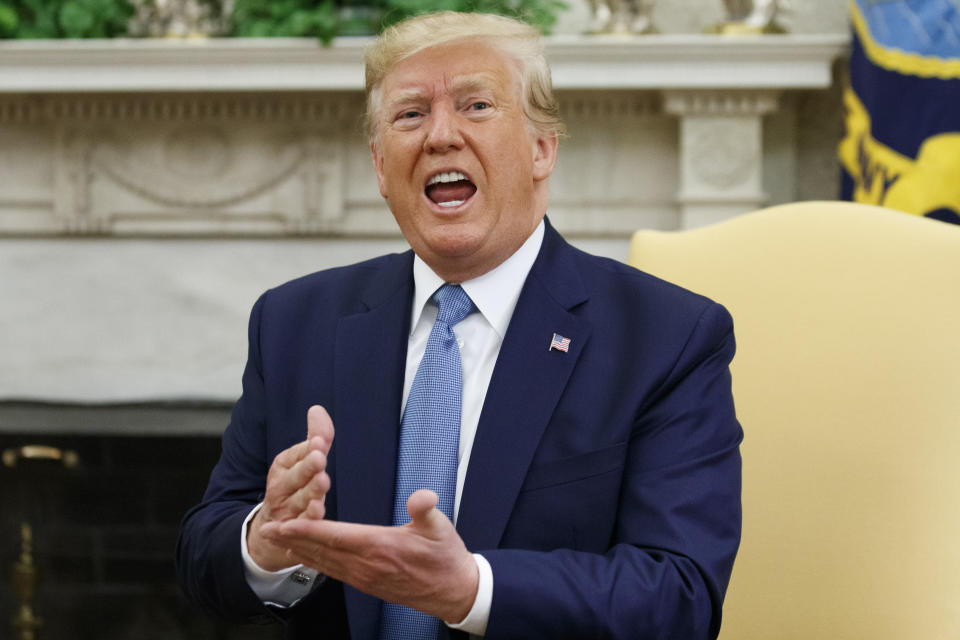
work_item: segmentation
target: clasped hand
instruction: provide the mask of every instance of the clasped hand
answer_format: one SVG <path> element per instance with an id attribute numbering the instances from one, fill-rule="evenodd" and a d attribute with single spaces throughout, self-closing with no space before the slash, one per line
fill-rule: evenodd
<path id="1" fill-rule="evenodd" d="M 476 597 L 479 577 L 475 562 L 448 518 L 436 508 L 437 494 L 424 488 L 413 493 L 406 502 L 411 523 L 395 527 L 367 525 L 326 520 L 324 499 L 332 484 L 326 470 L 327 456 L 335 434 L 332 422 L 324 407 L 316 405 L 309 409 L 307 416 L 307 439 L 277 454 L 269 470 L 264 502 L 249 526 L 247 542 L 251 557 L 263 569 L 274 570 L 300 563 L 381 599 L 410 607 L 449 622 L 458 622 L 465 618 Z"/>

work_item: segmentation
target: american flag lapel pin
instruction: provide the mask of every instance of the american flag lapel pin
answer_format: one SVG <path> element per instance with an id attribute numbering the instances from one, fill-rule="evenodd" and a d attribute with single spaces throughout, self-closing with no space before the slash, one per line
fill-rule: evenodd
<path id="1" fill-rule="evenodd" d="M 571 341 L 571 339 L 556 333 L 554 333 L 548 350 L 551 351 L 555 349 L 564 352 L 568 352 Z"/>

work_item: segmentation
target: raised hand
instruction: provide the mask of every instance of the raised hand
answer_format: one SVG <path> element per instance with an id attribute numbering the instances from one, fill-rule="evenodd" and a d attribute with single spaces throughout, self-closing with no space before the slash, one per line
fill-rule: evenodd
<path id="1" fill-rule="evenodd" d="M 301 563 L 381 599 L 405 605 L 453 623 L 460 622 L 469 612 L 476 597 L 479 577 L 476 563 L 448 518 L 435 508 L 438 497 L 433 491 L 422 489 L 410 495 L 406 505 L 412 521 L 404 526 L 391 527 L 339 522 L 303 517 L 264 525 L 262 534 L 276 546 L 288 549 L 286 565 Z"/>
<path id="2" fill-rule="evenodd" d="M 269 522 L 282 522 L 293 518 L 322 519 L 325 514 L 324 499 L 332 483 L 326 471 L 327 455 L 333 442 L 334 432 L 332 421 L 324 408 L 316 404 L 307 411 L 307 439 L 283 451 L 276 456 L 268 472 L 264 501 L 260 509 L 251 521 L 247 535 L 247 545 L 251 557 L 257 565 L 266 570 L 273 571 L 292 565 L 284 547 L 279 547 L 262 535 L 262 527 Z"/>

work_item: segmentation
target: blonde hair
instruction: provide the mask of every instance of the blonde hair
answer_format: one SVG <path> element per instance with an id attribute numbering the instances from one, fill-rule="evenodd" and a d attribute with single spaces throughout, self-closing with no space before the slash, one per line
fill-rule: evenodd
<path id="1" fill-rule="evenodd" d="M 553 91 L 550 70 L 544 55 L 540 33 L 528 24 L 500 15 L 444 11 L 409 18 L 386 29 L 365 51 L 366 129 L 371 140 L 376 141 L 381 82 L 394 67 L 403 60 L 427 48 L 457 40 L 471 38 L 489 39 L 490 44 L 515 60 L 519 67 L 518 77 L 524 113 L 533 130 L 540 134 L 563 136 L 565 129 Z"/>

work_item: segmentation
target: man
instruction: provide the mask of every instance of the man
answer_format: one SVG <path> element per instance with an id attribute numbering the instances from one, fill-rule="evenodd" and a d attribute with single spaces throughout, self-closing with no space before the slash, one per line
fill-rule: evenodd
<path id="1" fill-rule="evenodd" d="M 416 18 L 385 32 L 365 55 L 372 157 L 380 189 L 413 251 L 307 276 L 267 292 L 253 307 L 243 394 L 235 409 L 203 502 L 185 516 L 176 557 L 181 581 L 189 596 L 221 615 L 252 619 L 267 613 L 285 621 L 289 638 L 424 638 L 468 633 L 495 638 L 709 638 L 718 634 L 722 601 L 740 538 L 740 430 L 733 409 L 728 368 L 734 349 L 730 317 L 719 305 L 612 261 L 572 249 L 546 222 L 547 182 L 556 161 L 560 123 L 538 35 L 525 25 L 500 17 L 444 13 Z"/>

